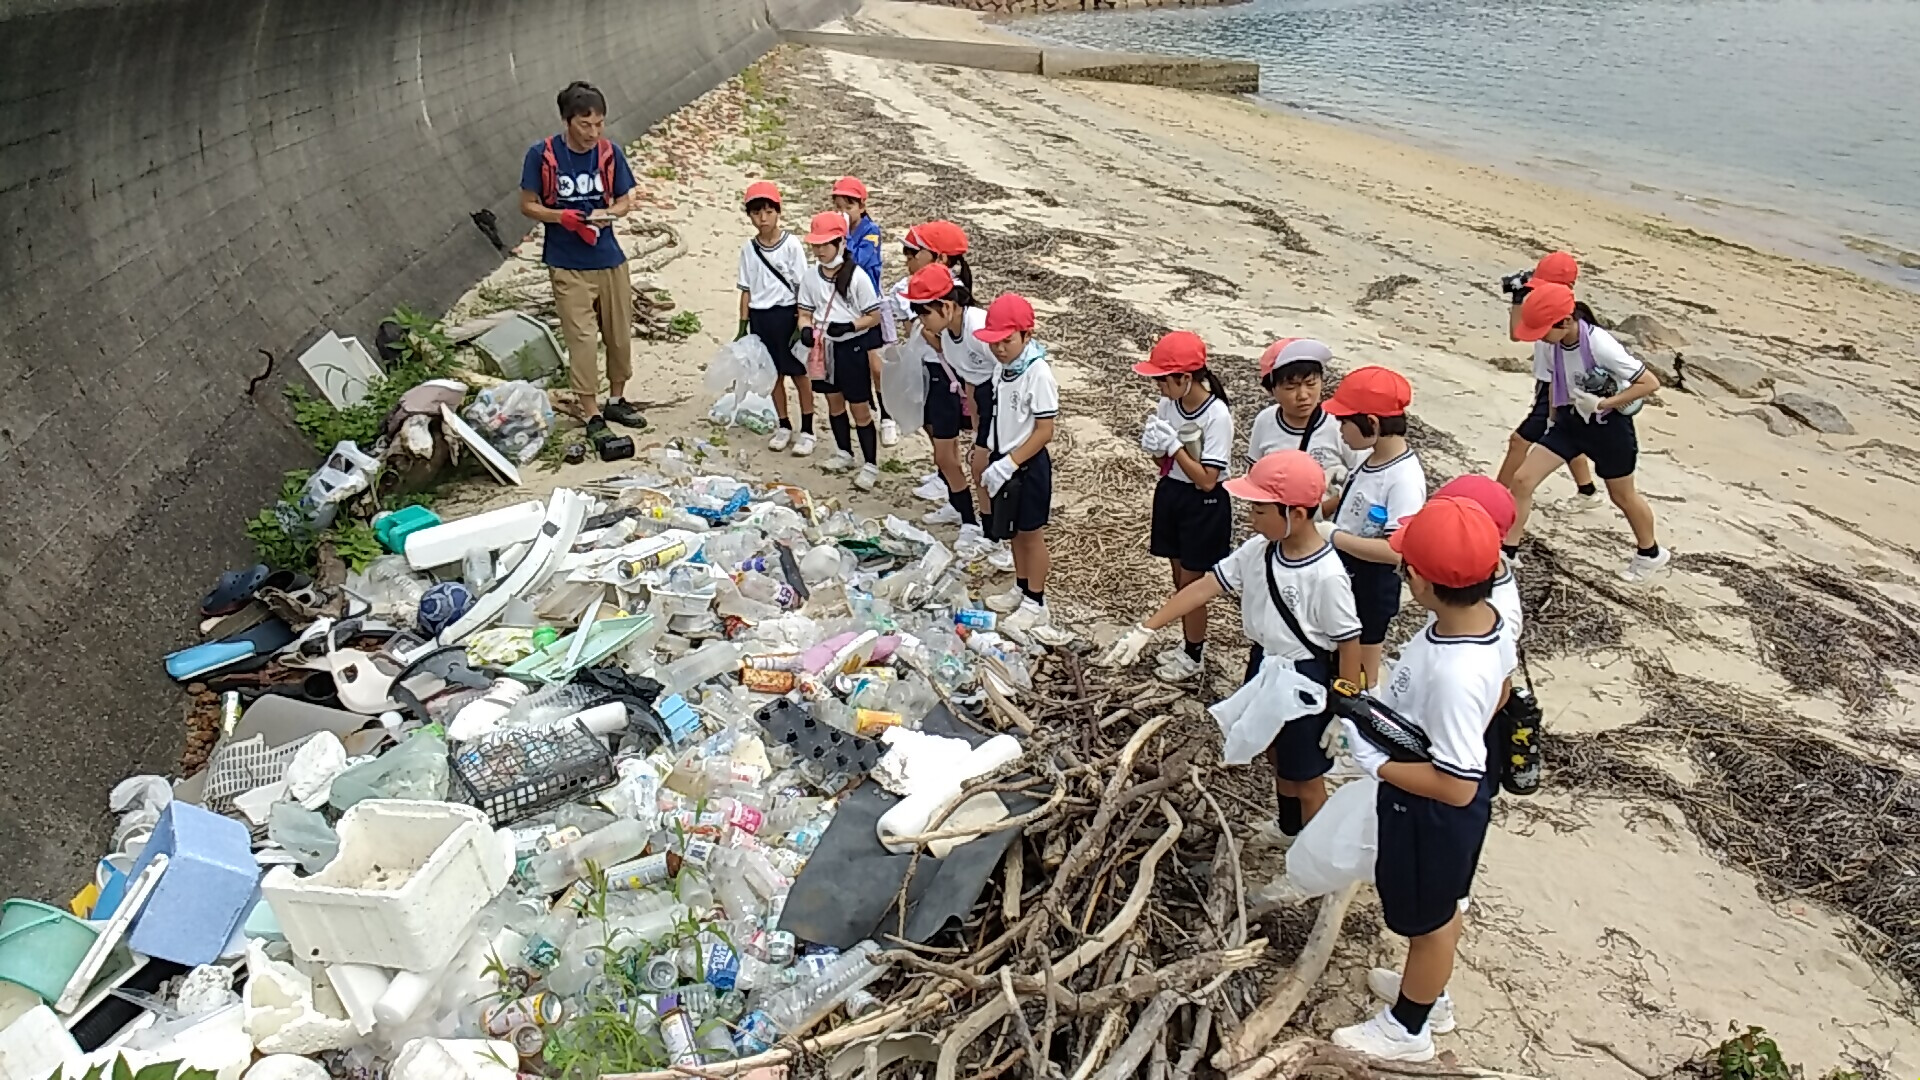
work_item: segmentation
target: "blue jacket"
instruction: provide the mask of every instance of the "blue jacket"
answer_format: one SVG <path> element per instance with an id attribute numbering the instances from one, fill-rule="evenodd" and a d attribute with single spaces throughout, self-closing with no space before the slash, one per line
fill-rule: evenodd
<path id="1" fill-rule="evenodd" d="M 881 280 L 881 228 L 869 217 L 864 217 L 852 225 L 847 244 L 848 253 L 855 263 L 869 275 L 877 293 L 882 293 Z"/>

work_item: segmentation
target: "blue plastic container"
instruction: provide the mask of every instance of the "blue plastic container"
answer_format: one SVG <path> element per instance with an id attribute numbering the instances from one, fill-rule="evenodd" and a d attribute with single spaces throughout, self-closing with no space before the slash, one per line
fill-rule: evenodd
<path id="1" fill-rule="evenodd" d="M 250 834 L 242 823 L 191 804 L 174 801 L 163 811 L 150 840 L 128 876 L 134 880 L 155 855 L 167 855 L 170 861 L 133 926 L 127 943 L 136 953 L 189 966 L 211 963 L 220 956 L 233 934 L 234 929 L 255 903 L 260 871 L 252 856 Z"/>

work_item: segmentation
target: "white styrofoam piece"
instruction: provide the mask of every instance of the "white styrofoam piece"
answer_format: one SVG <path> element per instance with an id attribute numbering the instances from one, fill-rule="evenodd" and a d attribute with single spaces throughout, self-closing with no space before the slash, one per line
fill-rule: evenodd
<path id="1" fill-rule="evenodd" d="M 329 1074 L 324 1066 L 309 1058 L 292 1054 L 274 1054 L 259 1058 L 244 1074 L 243 1080 L 328 1080 Z"/>
<path id="2" fill-rule="evenodd" d="M 243 1003 L 235 1002 L 228 1006 L 184 1021 L 154 1024 L 132 1037 L 120 1051 L 135 1074 L 148 1065 L 165 1062 L 179 1062 L 189 1069 L 203 1069 L 214 1074 L 217 1080 L 239 1080 L 254 1057 L 254 1043 L 245 1030 Z"/>
<path id="3" fill-rule="evenodd" d="M 370 1033 L 377 1022 L 374 1009 L 379 997 L 385 993 L 390 983 L 389 974 L 377 967 L 360 964 L 333 964 L 325 969 L 327 979 L 346 1010 L 355 1029 L 362 1035 Z"/>
<path id="4" fill-rule="evenodd" d="M 386 1072 L 388 1080 L 513 1080 L 514 1070 L 504 1063 L 517 1061 L 517 1054 L 511 1043 L 489 1040 L 444 1040 L 431 1037 L 409 1040 Z"/>
<path id="5" fill-rule="evenodd" d="M 249 979 L 243 991 L 246 1030 L 262 1053 L 309 1055 L 326 1050 L 351 1048 L 361 1040 L 353 1022 L 344 1016 L 330 1015 L 317 1004 L 314 981 L 296 967 L 270 959 L 259 942 L 252 942 L 248 950 Z"/>
<path id="6" fill-rule="evenodd" d="M 500 482 L 517 486 L 521 484 L 521 478 L 517 468 L 453 410 L 448 406 L 442 403 L 441 409 L 443 428 L 458 438 L 476 453 L 487 468 Z"/>
<path id="7" fill-rule="evenodd" d="M 283 866 L 268 872 L 261 888 L 296 956 L 329 964 L 366 964 L 426 973 L 444 967 L 457 951 L 475 915 L 503 888 L 513 868 L 484 813 L 476 808 L 441 802 L 369 799 L 352 807 L 339 822 L 340 851 L 322 872 L 302 880 Z"/>
<path id="8" fill-rule="evenodd" d="M 547 506 L 538 500 L 528 501 L 446 522 L 408 534 L 404 541 L 404 552 L 411 567 L 421 570 L 459 562 L 468 552 L 478 549 L 499 551 L 536 538 L 547 512 Z"/>
<path id="9" fill-rule="evenodd" d="M 348 408 L 364 400 L 374 379 L 381 377 L 383 373 L 362 345 L 355 338 L 342 338 L 330 330 L 298 358 L 298 363 L 314 381 L 323 396 L 336 408 Z"/>
<path id="10" fill-rule="evenodd" d="M 81 1049 L 49 1006 L 40 1003 L 0 1030 L 0 1080 L 46 1080 L 65 1064 L 82 1056 Z"/>
<path id="11" fill-rule="evenodd" d="M 435 641 L 422 646 L 420 654 L 430 649 L 459 643 L 469 635 L 490 626 L 513 597 L 523 597 L 546 581 L 558 561 L 569 551 L 592 505 L 591 498 L 565 488 L 557 488 L 552 494 L 541 530 L 532 547 L 509 576 L 486 593 L 456 622 L 442 631 Z M 405 658 L 410 662 L 415 653 Z"/>

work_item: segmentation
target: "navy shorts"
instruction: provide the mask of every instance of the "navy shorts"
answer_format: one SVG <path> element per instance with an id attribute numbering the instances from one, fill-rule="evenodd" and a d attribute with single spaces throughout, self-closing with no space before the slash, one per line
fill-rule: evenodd
<path id="1" fill-rule="evenodd" d="M 1211 569 L 1232 551 L 1232 515 L 1230 501 L 1224 487 L 1217 486 L 1211 491 L 1202 491 L 1195 485 L 1167 476 L 1160 479 L 1154 491 L 1150 535 L 1150 555 L 1176 560 L 1183 569 L 1197 573 Z"/>
<path id="2" fill-rule="evenodd" d="M 1469 895 L 1489 825 L 1495 781 L 1483 780 L 1473 801 L 1464 807 L 1455 807 L 1430 798 L 1410 794 L 1382 781 L 1377 794 L 1378 836 L 1375 877 L 1385 923 L 1392 932 L 1410 938 L 1434 933 L 1457 915 L 1459 901 Z"/>
<path id="3" fill-rule="evenodd" d="M 1278 779 L 1293 782 L 1304 782 L 1323 776 L 1331 769 L 1333 762 L 1322 749 L 1320 740 L 1332 716 L 1330 708 L 1315 716 L 1298 718 L 1284 724 L 1266 751 Z M 1316 658 L 1294 662 L 1296 672 L 1325 686 L 1331 683 L 1333 667 L 1328 659 Z M 1255 643 L 1250 650 L 1249 661 L 1243 684 L 1253 681 L 1264 659 L 1264 649 Z"/>
<path id="4" fill-rule="evenodd" d="M 794 307 L 778 307 L 765 309 L 750 308 L 748 315 L 749 332 L 761 340 L 771 355 L 778 374 L 793 377 L 803 377 L 807 374 L 805 362 L 794 355 L 793 344 L 798 334 L 798 310 Z"/>
<path id="5" fill-rule="evenodd" d="M 1637 438 L 1633 417 L 1610 413 L 1602 422 L 1590 422 L 1581 419 L 1571 406 L 1563 406 L 1554 411 L 1552 423 L 1538 441 L 1539 445 L 1568 461 L 1583 455 L 1589 458 L 1596 474 L 1603 480 L 1620 479 L 1634 474 L 1637 462 Z"/>
<path id="6" fill-rule="evenodd" d="M 955 439 L 965 430 L 983 430 L 991 425 L 977 423 L 976 418 L 985 417 L 990 419 L 994 410 L 993 384 L 991 380 L 978 386 L 970 386 L 961 379 L 958 393 L 951 388 L 945 370 L 938 365 L 923 364 L 926 373 L 927 387 L 924 422 L 931 437 L 938 439 Z M 963 395 L 971 396 L 973 404 L 972 416 L 967 415 L 963 406 Z"/>
<path id="7" fill-rule="evenodd" d="M 1030 532 L 1044 528 L 1049 524 L 1053 474 L 1050 455 L 1043 447 L 1035 456 L 1017 470 L 1015 476 L 1021 485 L 1015 512 L 1015 532 Z M 997 460 L 1005 455 L 994 455 L 992 459 Z"/>
<path id="8" fill-rule="evenodd" d="M 1538 444 L 1547 429 L 1549 413 L 1549 384 L 1536 379 L 1536 391 L 1530 412 L 1514 431 L 1527 443 Z"/>
<path id="9" fill-rule="evenodd" d="M 848 404 L 864 404 L 874 400 L 874 387 L 868 353 L 879 346 L 879 332 L 876 326 L 864 333 L 843 341 L 829 341 L 828 346 L 833 352 L 832 378 L 828 380 L 812 380 L 815 392 L 841 395 Z"/>
<path id="10" fill-rule="evenodd" d="M 1401 602 L 1401 581 L 1397 567 L 1358 559 L 1342 552 L 1340 556 L 1350 578 L 1356 609 L 1362 628 L 1359 640 L 1364 645 L 1379 645 L 1385 642 L 1390 624 L 1399 611 Z"/>

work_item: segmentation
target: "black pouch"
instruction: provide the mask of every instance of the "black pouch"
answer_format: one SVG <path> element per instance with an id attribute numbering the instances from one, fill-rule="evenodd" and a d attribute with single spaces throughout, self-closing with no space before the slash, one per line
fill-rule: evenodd
<path id="1" fill-rule="evenodd" d="M 997 542 L 1011 540 L 1016 532 L 1018 507 L 1027 477 L 1025 467 L 1020 467 L 990 499 L 991 526 L 985 532 L 986 539 Z"/>

